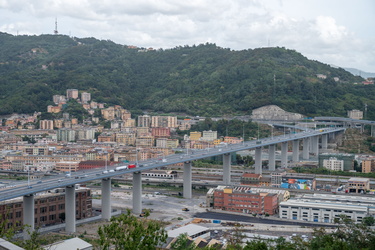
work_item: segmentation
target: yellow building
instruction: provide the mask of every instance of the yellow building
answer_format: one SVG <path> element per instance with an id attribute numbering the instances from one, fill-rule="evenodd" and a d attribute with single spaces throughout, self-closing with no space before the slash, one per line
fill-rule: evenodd
<path id="1" fill-rule="evenodd" d="M 202 136 L 201 132 L 190 132 L 190 140 L 193 141 L 198 141 Z"/>
<path id="2" fill-rule="evenodd" d="M 375 172 L 375 159 L 367 159 L 362 161 L 362 173 L 368 173 Z"/>
<path id="3" fill-rule="evenodd" d="M 153 146 L 154 144 L 154 137 L 152 136 L 141 136 L 137 138 L 136 139 L 136 147 L 149 148 Z"/>
<path id="4" fill-rule="evenodd" d="M 76 172 L 78 170 L 79 162 L 57 162 L 55 166 L 55 170 L 59 172 Z"/>

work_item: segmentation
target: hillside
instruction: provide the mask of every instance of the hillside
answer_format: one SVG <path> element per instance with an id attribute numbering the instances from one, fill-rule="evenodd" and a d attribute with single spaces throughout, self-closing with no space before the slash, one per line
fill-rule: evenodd
<path id="1" fill-rule="evenodd" d="M 23 36 L 14 36 L 0 32 L 0 43 L 2 47 L 0 54 L 0 114 L 19 113 L 30 113 L 36 111 L 46 111 L 46 106 L 52 104 L 52 94 L 65 94 L 66 89 L 73 88 L 90 92 L 95 101 L 121 105 L 135 113 L 140 113 L 144 110 L 159 112 L 172 112 L 206 116 L 215 116 L 227 114 L 250 114 L 252 109 L 271 104 L 277 105 L 290 112 L 295 112 L 310 116 L 320 115 L 345 116 L 348 109 L 363 109 L 364 103 L 368 105 L 368 119 L 375 119 L 375 87 L 353 84 L 364 80 L 340 68 L 334 68 L 316 61 L 312 61 L 295 51 L 282 48 L 264 48 L 235 51 L 219 47 L 214 44 L 208 44 L 193 46 L 181 46 L 166 50 L 140 50 L 117 44 L 110 41 L 87 38 L 82 39 L 59 35 Z M 326 79 L 317 79 L 316 74 L 327 75 Z M 334 81 L 334 77 L 338 77 L 340 81 Z"/>

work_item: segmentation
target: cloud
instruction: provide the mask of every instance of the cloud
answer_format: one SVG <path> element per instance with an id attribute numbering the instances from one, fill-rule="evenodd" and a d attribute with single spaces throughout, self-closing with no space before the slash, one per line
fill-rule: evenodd
<path id="1" fill-rule="evenodd" d="M 369 71 L 375 71 L 373 61 L 370 57 L 374 58 L 374 34 L 369 27 L 368 32 L 358 35 L 359 30 L 352 30 L 357 19 L 344 23 L 342 17 L 329 3 L 326 8 L 322 8 L 323 0 L 306 1 L 306 6 L 296 1 L 271 0 L 267 1 L 251 0 L 235 0 L 231 1 L 215 0 L 196 0 L 186 1 L 164 0 L 138 0 L 134 1 L 114 0 L 40 0 L 36 1 L 22 0 L 0 0 L 0 30 L 14 34 L 18 31 L 22 34 L 44 34 L 53 32 L 55 18 L 58 17 L 58 29 L 60 33 L 80 37 L 95 37 L 99 39 L 108 39 L 121 44 L 136 45 L 142 47 L 169 48 L 181 45 L 190 45 L 209 42 L 213 42 L 222 47 L 238 50 L 269 46 L 279 46 L 297 50 L 309 58 L 338 65 L 354 67 Z M 355 6 L 361 6 L 345 1 L 344 7 L 355 17 L 356 11 Z"/>

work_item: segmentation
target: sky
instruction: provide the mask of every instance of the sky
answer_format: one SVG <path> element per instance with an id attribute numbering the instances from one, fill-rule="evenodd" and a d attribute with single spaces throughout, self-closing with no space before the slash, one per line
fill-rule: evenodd
<path id="1" fill-rule="evenodd" d="M 375 73 L 375 0 L 222 0 L 68 0 L 0 0 L 0 31 L 15 35 L 30 35 L 53 34 L 56 18 L 58 25 L 58 33 L 81 38 L 88 37 L 112 41 L 119 44 L 158 49 L 165 49 L 187 45 L 191 46 L 209 42 L 224 48 L 235 50 L 253 49 L 263 47 L 282 47 L 295 50 L 310 59 L 341 67 L 355 68 L 363 71 Z"/>

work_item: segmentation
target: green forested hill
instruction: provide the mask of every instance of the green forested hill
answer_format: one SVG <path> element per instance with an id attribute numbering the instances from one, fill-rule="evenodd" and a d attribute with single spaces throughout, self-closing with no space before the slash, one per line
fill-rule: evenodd
<path id="1" fill-rule="evenodd" d="M 309 60 L 298 52 L 282 48 L 262 48 L 251 50 L 235 51 L 218 47 L 214 43 L 194 46 L 182 46 L 167 50 L 157 50 L 144 52 L 111 42 L 92 38 L 79 39 L 61 35 L 15 36 L 0 32 L 0 114 L 19 113 L 30 113 L 36 111 L 45 111 L 47 106 L 52 104 L 52 94 L 66 94 L 66 89 L 73 88 L 90 92 L 95 101 L 121 105 L 125 108 L 138 113 L 142 110 L 161 112 L 174 112 L 205 116 L 214 116 L 226 114 L 250 114 L 252 109 L 273 103 L 291 112 L 296 112 L 311 116 L 320 115 L 345 116 L 348 109 L 363 109 L 365 102 L 368 106 L 368 119 L 375 119 L 375 86 L 354 85 L 364 80 L 342 69 L 334 68 L 316 61 Z M 324 80 L 318 79 L 315 74 L 323 74 L 328 77 Z M 334 82 L 333 77 L 339 77 L 339 82 Z"/>

